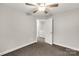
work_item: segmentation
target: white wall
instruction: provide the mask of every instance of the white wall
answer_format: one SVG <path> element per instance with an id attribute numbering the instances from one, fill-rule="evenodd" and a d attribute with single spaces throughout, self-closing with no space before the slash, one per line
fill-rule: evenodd
<path id="1" fill-rule="evenodd" d="M 35 18 L 34 18 L 30 16 L 28 16 L 24 13 L 14 9 L 8 7 L 2 6 L 0 6 L 0 53 L 5 53 L 10 52 L 8 51 L 16 48 L 17 50 L 18 46 L 20 48 L 22 46 L 30 44 L 35 42 L 36 40 L 36 22 Z"/>
<path id="2" fill-rule="evenodd" d="M 67 47 L 72 49 L 79 50 L 79 9 L 74 9 L 76 10 L 72 10 L 61 13 L 57 14 L 54 15 L 54 43 L 59 45 Z"/>

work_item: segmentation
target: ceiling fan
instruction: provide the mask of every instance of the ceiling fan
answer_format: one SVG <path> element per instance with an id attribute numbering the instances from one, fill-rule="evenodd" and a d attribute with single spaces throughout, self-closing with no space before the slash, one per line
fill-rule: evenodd
<path id="1" fill-rule="evenodd" d="M 29 3 L 25 3 L 25 5 L 32 6 L 36 7 L 35 8 L 33 11 L 33 13 L 35 13 L 39 11 L 44 12 L 46 15 L 48 13 L 47 9 L 55 7 L 58 7 L 59 4 L 56 3 L 52 4 L 40 3 L 33 4 Z"/>

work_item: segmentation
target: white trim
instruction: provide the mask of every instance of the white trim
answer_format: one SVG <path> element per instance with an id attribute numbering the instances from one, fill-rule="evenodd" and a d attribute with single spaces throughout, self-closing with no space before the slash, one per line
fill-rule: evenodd
<path id="1" fill-rule="evenodd" d="M 54 45 L 52 43 L 44 42 L 50 45 Z"/>
<path id="2" fill-rule="evenodd" d="M 44 41 L 47 43 L 51 45 L 52 45 L 52 41 L 51 43 L 47 41 Z"/>
<path id="3" fill-rule="evenodd" d="M 22 45 L 11 49 L 9 50 L 3 51 L 5 52 L 0 53 L 0 56 L 11 52 L 21 48 L 27 46 L 36 42 L 38 41 L 34 41 L 32 42 L 31 42 L 27 44 Z"/>
<path id="4" fill-rule="evenodd" d="M 79 51 L 79 49 L 77 48 L 72 47 L 65 45 L 57 43 L 52 43 L 63 47 L 66 47 L 73 50 Z"/>

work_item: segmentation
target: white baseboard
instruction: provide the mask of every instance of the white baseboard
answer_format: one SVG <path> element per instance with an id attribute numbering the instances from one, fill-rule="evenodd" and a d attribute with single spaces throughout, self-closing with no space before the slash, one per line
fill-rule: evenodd
<path id="1" fill-rule="evenodd" d="M 77 51 L 79 51 L 79 49 L 72 47 L 61 44 L 57 43 L 52 43 L 63 47 L 64 47 Z"/>
<path id="2" fill-rule="evenodd" d="M 26 44 L 13 48 L 9 50 L 3 51 L 5 52 L 0 53 L 0 57 L 1 56 L 5 54 L 9 53 L 16 50 L 29 45 L 34 43 L 38 41 L 32 41 L 34 42 L 30 42 L 29 44 Z"/>
<path id="3" fill-rule="evenodd" d="M 52 43 L 46 42 L 48 44 L 52 45 Z"/>
<path id="4" fill-rule="evenodd" d="M 52 45 L 52 43 L 45 41 L 45 43 L 47 43 L 51 45 Z"/>

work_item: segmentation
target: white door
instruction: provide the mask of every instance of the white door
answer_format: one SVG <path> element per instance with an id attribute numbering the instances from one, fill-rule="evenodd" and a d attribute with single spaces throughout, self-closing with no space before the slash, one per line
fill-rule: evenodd
<path id="1" fill-rule="evenodd" d="M 48 19 L 47 19 L 44 24 L 43 27 L 44 35 L 46 44 L 47 43 L 52 44 L 53 42 L 53 28 L 54 30 L 53 25 L 54 27 L 52 18 Z"/>

